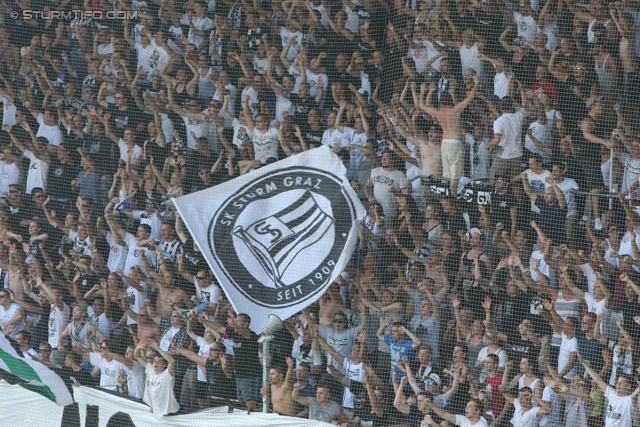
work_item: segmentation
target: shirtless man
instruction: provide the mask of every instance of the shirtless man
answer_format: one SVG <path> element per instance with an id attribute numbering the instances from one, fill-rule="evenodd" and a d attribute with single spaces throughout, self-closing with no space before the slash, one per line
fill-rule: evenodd
<path id="1" fill-rule="evenodd" d="M 193 307 L 193 304 L 183 289 L 176 286 L 176 278 L 174 272 L 167 271 L 162 274 L 162 281 L 160 284 L 157 301 L 167 301 L 169 305 L 157 304 L 156 310 L 158 311 L 158 315 L 165 317 L 170 317 L 176 305 L 181 308 L 189 308 Z"/>
<path id="2" fill-rule="evenodd" d="M 428 133 L 428 139 L 418 136 L 411 135 L 410 132 L 400 126 L 397 128 L 402 136 L 410 143 L 420 147 L 421 165 L 421 176 L 442 176 L 443 171 L 442 152 L 442 129 L 436 122 L 430 126 Z M 431 192 L 427 181 L 423 181 L 423 185 L 421 197 L 425 198 L 427 191 Z"/>
<path id="3" fill-rule="evenodd" d="M 340 294 L 340 286 L 346 286 L 346 280 L 340 276 L 336 280 L 336 282 L 329 287 L 327 292 L 323 295 L 319 301 L 320 308 L 318 315 L 319 320 L 318 322 L 320 326 L 333 327 L 333 317 L 336 312 L 343 312 L 347 309 L 343 304 L 343 300 Z"/>
<path id="4" fill-rule="evenodd" d="M 638 67 L 635 54 L 636 46 L 636 32 L 637 30 L 635 22 L 627 14 L 623 12 L 621 4 L 614 3 L 615 8 L 610 9 L 609 13 L 615 24 L 618 31 L 621 35 L 619 43 L 620 61 L 622 67 L 623 79 L 623 88 L 620 92 L 623 98 L 627 101 L 626 104 L 633 105 L 633 101 L 637 99 L 638 90 L 634 82 L 637 82 L 637 71 Z"/>
<path id="5" fill-rule="evenodd" d="M 141 308 L 139 313 L 136 317 L 137 327 L 137 336 L 140 341 L 150 338 L 158 341 L 161 335 L 161 330 L 158 325 L 154 322 L 149 315 L 146 307 Z"/>
<path id="6" fill-rule="evenodd" d="M 424 96 L 426 89 L 426 84 L 422 83 L 419 101 L 419 108 L 437 120 L 443 130 L 443 137 L 441 147 L 443 177 L 450 178 L 450 189 L 453 195 L 456 190 L 459 179 L 464 172 L 464 144 L 463 131 L 460 119 L 461 114 L 474 98 L 478 90 L 479 80 L 477 76 L 473 76 L 474 87 L 468 94 L 466 98 L 459 103 L 455 105 L 452 96 L 447 92 L 442 93 L 440 97 L 440 109 L 431 106 L 431 100 L 436 89 L 436 83 L 430 84 L 425 103 Z M 428 155 L 429 151 L 429 146 L 422 142 L 421 147 L 422 156 Z M 422 174 L 425 175 L 425 165 L 429 163 L 423 162 Z"/>
<path id="7" fill-rule="evenodd" d="M 287 367 L 286 376 L 281 366 L 275 366 L 270 368 L 269 373 L 269 378 L 271 385 L 271 400 L 274 412 L 283 415 L 296 416 L 295 405 L 292 397 L 293 385 L 293 370 L 295 363 L 294 358 L 286 357 Z M 265 388 L 261 388 L 260 393 L 264 395 L 268 393 Z"/>

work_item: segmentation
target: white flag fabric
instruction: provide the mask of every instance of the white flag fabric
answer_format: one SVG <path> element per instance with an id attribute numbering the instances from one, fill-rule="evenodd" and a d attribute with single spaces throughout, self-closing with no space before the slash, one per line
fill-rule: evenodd
<path id="1" fill-rule="evenodd" d="M 68 389 L 61 378 L 47 367 L 41 363 L 20 357 L 11 344 L 2 332 L 0 332 L 0 369 L 4 370 L 21 379 L 26 382 L 17 384 L 28 390 L 32 391 L 41 395 L 61 406 L 65 406 L 73 403 L 73 398 Z"/>
<path id="2" fill-rule="evenodd" d="M 214 187 L 174 199 L 173 203 L 236 311 L 249 314 L 252 318 L 251 329 L 260 334 L 269 313 L 285 319 L 316 301 L 344 269 L 355 248 L 365 210 L 346 178 L 346 169 L 336 154 L 328 147 L 321 147 L 288 158 Z"/>

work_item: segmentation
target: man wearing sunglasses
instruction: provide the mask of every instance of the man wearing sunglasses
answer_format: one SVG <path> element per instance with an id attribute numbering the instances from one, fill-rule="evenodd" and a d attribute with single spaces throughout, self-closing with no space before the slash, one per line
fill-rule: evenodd
<path id="1" fill-rule="evenodd" d="M 215 398 L 226 399 L 236 399 L 236 394 L 235 375 L 233 365 L 226 355 L 224 344 L 220 342 L 216 342 L 210 347 L 208 357 L 198 355 L 196 352 L 179 346 L 174 346 L 176 352 L 197 364 L 204 371 L 208 384 L 208 395 Z M 226 404 L 229 402 L 220 402 Z"/>
<path id="2" fill-rule="evenodd" d="M 347 328 L 347 317 L 344 313 L 339 311 L 335 312 L 332 320 L 333 326 L 318 326 L 309 314 L 308 310 L 302 310 L 309 325 L 317 330 L 319 336 L 325 340 L 336 352 L 346 359 L 350 358 L 351 348 L 355 342 L 358 334 L 366 327 L 366 316 L 363 316 L 363 322 L 358 326 L 354 328 Z M 333 364 L 340 373 L 345 374 L 345 369 L 343 365 L 334 360 Z"/>

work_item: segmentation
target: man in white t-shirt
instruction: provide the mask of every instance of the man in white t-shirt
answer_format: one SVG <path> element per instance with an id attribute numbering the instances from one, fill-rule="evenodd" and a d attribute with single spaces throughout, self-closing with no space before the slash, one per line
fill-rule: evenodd
<path id="1" fill-rule="evenodd" d="M 198 301 L 193 300 L 196 305 L 206 307 L 204 310 L 199 310 L 199 312 L 205 312 L 209 317 L 213 316 L 218 305 L 219 298 L 222 294 L 220 289 L 215 283 L 211 271 L 207 269 L 201 269 L 197 271 L 195 275 L 191 274 L 185 266 L 184 257 L 184 253 L 180 252 L 178 256 L 179 261 L 178 270 L 182 277 L 189 282 L 194 284 L 196 293 L 195 297 Z M 211 317 L 210 321 L 213 321 Z"/>
<path id="2" fill-rule="evenodd" d="M 545 190 L 548 186 L 546 183 L 546 178 L 552 178 L 552 174 L 550 171 L 543 167 L 543 160 L 540 155 L 533 153 L 528 153 L 528 162 L 529 168 L 520 174 L 516 179 L 526 179 L 533 190 L 536 192 L 537 196 L 543 198 Z M 535 206 L 535 202 L 531 201 L 531 212 L 540 213 L 539 207 Z"/>
<path id="3" fill-rule="evenodd" d="M 80 344 L 73 347 L 73 351 L 81 355 L 90 361 L 91 365 L 100 369 L 100 383 L 99 387 L 111 391 L 117 391 L 118 385 L 118 377 L 122 374 L 126 372 L 125 366 L 120 362 L 112 358 L 108 354 L 107 342 L 104 342 L 98 345 L 93 344 L 93 352 L 86 352 Z"/>
<path id="4" fill-rule="evenodd" d="M 499 146 L 504 150 L 498 159 L 494 159 L 490 172 L 490 180 L 495 181 L 496 174 L 502 174 L 509 179 L 517 175 L 520 171 L 520 164 L 523 153 L 523 144 L 521 138 L 522 123 L 527 114 L 525 109 L 521 108 L 514 112 L 514 101 L 509 95 L 500 100 L 500 110 L 502 115 L 494 122 L 494 136 L 492 141 L 484 147 L 489 150 Z"/>
<path id="5" fill-rule="evenodd" d="M 39 124 L 40 125 L 36 134 L 36 137 L 45 137 L 51 145 L 59 146 L 63 140 L 63 136 L 62 132 L 58 126 L 58 118 L 57 111 L 53 109 L 46 109 L 43 113 L 39 113 L 35 110 L 30 110 L 32 114 Z"/>
<path id="6" fill-rule="evenodd" d="M 41 289 L 44 294 L 51 304 L 51 309 L 48 320 L 48 329 L 49 333 L 48 342 L 52 349 L 58 349 L 58 337 L 66 327 L 70 319 L 71 311 L 68 305 L 64 301 L 63 293 L 59 290 L 53 290 L 46 284 L 42 280 L 39 276 L 36 276 L 36 287 Z"/>
<path id="7" fill-rule="evenodd" d="M 193 8 L 194 14 L 188 13 L 186 23 L 190 27 L 187 40 L 189 44 L 194 44 L 198 49 L 204 40 L 209 38 L 209 32 L 213 27 L 213 21 L 206 16 L 207 4 L 203 0 L 194 1 Z"/>
<path id="8" fill-rule="evenodd" d="M 113 133 L 110 122 L 111 114 L 108 113 L 104 115 L 105 123 L 105 135 L 115 143 L 118 145 L 120 152 L 120 163 L 124 165 L 129 161 L 132 171 L 136 174 L 138 173 L 139 163 L 139 159 L 143 156 L 143 151 L 141 147 L 135 143 L 135 129 L 131 128 L 125 128 L 123 138 L 119 138 L 116 134 Z"/>
<path id="9" fill-rule="evenodd" d="M 514 412 L 511 420 L 512 426 L 525 427 L 539 427 L 539 418 L 548 414 L 550 410 L 546 404 L 543 404 L 542 400 L 535 396 L 530 387 L 524 387 L 518 390 L 518 398 L 514 398 L 508 391 L 504 385 L 498 388 L 508 402 L 514 405 Z M 534 401 L 537 406 L 533 405 Z"/>
<path id="10" fill-rule="evenodd" d="M 18 185 L 20 180 L 19 159 L 14 153 L 10 146 L 5 146 L 0 153 L 0 194 L 7 194 L 11 191 L 10 187 L 14 185 Z"/>
<path id="11" fill-rule="evenodd" d="M 270 159 L 278 159 L 278 148 L 280 145 L 280 130 L 269 126 L 268 118 L 265 114 L 260 113 L 253 119 L 249 110 L 249 97 L 247 94 L 243 108 L 244 113 L 249 129 L 252 134 L 252 138 L 254 153 L 254 159 L 260 161 L 263 165 Z"/>
<path id="12" fill-rule="evenodd" d="M 428 397 L 425 402 L 435 414 L 451 423 L 452 423 L 461 427 L 487 427 L 488 425 L 487 421 L 482 417 L 484 406 L 479 400 L 475 399 L 469 401 L 465 407 L 465 415 L 455 415 L 448 412 L 438 406 Z"/>
<path id="13" fill-rule="evenodd" d="M 397 216 L 398 204 L 394 191 L 398 191 L 403 188 L 407 181 L 405 173 L 396 169 L 395 165 L 396 157 L 394 153 L 389 151 L 384 151 L 381 160 L 381 167 L 373 169 L 369 178 L 364 187 L 364 192 L 370 203 L 377 202 L 381 204 L 385 216 Z"/>
<path id="14" fill-rule="evenodd" d="M 18 135 L 12 132 L 8 126 L 5 126 L 5 130 L 8 132 L 11 139 L 15 146 L 23 153 L 24 157 L 30 160 L 29 171 L 28 169 L 26 184 L 26 194 L 31 194 L 31 190 L 36 187 L 46 190 L 47 175 L 49 168 L 49 160 L 47 156 L 41 152 L 37 154 L 28 149 L 27 144 L 31 141 L 20 141 Z M 23 127 L 34 139 L 35 135 L 26 121 Z M 16 173 L 19 173 L 17 163 L 15 166 Z"/>
<path id="15" fill-rule="evenodd" d="M 361 162 L 365 160 L 366 155 L 363 151 L 355 149 L 350 149 L 351 146 L 365 146 L 369 135 L 370 130 L 368 122 L 362 110 L 360 110 L 360 115 L 354 118 L 354 124 L 353 128 L 341 124 L 342 117 L 347 102 L 343 100 L 340 104 L 340 108 L 336 117 L 335 126 L 339 131 L 343 133 L 343 139 L 347 141 L 347 147 L 350 151 L 350 158 L 348 166 L 348 170 L 352 173 L 357 174 L 358 167 Z"/>
<path id="16" fill-rule="evenodd" d="M 632 392 L 634 386 L 634 382 L 631 376 L 625 374 L 621 374 L 616 381 L 615 389 L 607 384 L 588 364 L 584 363 L 582 357 L 578 354 L 578 361 L 583 364 L 585 370 L 592 378 L 603 392 L 608 401 L 606 412 L 605 427 L 628 427 L 632 425 L 632 413 L 638 404 L 638 397 L 640 394 L 640 385 Z"/>
<path id="17" fill-rule="evenodd" d="M 147 273 L 144 264 L 142 260 L 142 256 L 146 256 L 150 265 L 155 265 L 156 263 L 155 251 L 149 250 L 146 247 L 151 231 L 151 227 L 147 224 L 141 224 L 138 228 L 135 236 L 127 232 L 123 229 L 119 228 L 115 230 L 127 246 L 128 250 L 124 271 L 126 275 L 132 267 L 139 266 L 146 275 Z"/>
<path id="18" fill-rule="evenodd" d="M 566 178 L 565 175 L 564 165 L 559 162 L 554 161 L 552 168 L 553 182 L 546 181 L 548 184 L 557 186 L 563 193 L 566 201 L 566 211 L 565 230 L 567 245 L 573 248 L 578 240 L 577 232 L 578 212 L 574 192 L 579 190 L 579 187 L 576 181 L 570 178 Z"/>

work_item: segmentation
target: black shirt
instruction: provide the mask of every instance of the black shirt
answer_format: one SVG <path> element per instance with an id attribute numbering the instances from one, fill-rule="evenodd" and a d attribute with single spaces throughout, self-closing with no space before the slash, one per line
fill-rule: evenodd
<path id="1" fill-rule="evenodd" d="M 494 225 L 500 222 L 504 223 L 505 230 L 511 230 L 511 220 L 510 211 L 512 207 L 517 206 L 517 201 L 513 195 L 508 191 L 506 194 L 499 194 L 494 191 L 491 195 L 491 218 Z"/>
<path id="2" fill-rule="evenodd" d="M 130 108 L 123 110 L 121 110 L 114 105 L 109 105 L 107 112 L 111 114 L 112 126 L 113 133 L 122 139 L 124 135 L 125 128 L 136 129 L 141 120 L 141 113 Z"/>
<path id="3" fill-rule="evenodd" d="M 222 363 L 214 364 L 211 359 L 207 359 L 206 364 L 206 376 L 209 387 L 209 392 L 211 396 L 228 399 L 236 399 L 236 390 L 235 381 L 226 377 L 222 368 Z"/>
<path id="4" fill-rule="evenodd" d="M 296 123 L 300 126 L 306 126 L 308 120 L 308 116 L 309 112 L 312 108 L 317 108 L 318 105 L 313 97 L 309 96 L 305 101 L 297 95 L 299 94 L 291 94 L 289 98 L 292 104 L 294 111 L 294 119 Z"/>
<path id="5" fill-rule="evenodd" d="M 554 246 L 565 244 L 565 230 L 566 208 L 562 209 L 557 202 L 550 205 L 542 198 L 538 197 L 534 205 L 540 209 L 538 225 L 545 235 L 553 241 Z"/>
<path id="6" fill-rule="evenodd" d="M 452 214 L 447 214 L 443 215 L 443 219 L 442 223 L 445 227 L 445 229 L 456 233 L 461 230 L 466 231 L 466 222 L 462 213 L 457 209 L 456 212 Z"/>
<path id="7" fill-rule="evenodd" d="M 303 128 L 303 138 L 308 145 L 313 145 L 316 147 L 322 146 L 322 140 L 324 132 L 322 128 L 315 130 L 312 129 L 308 126 L 306 124 Z"/>
<path id="8" fill-rule="evenodd" d="M 76 178 L 78 171 L 78 167 L 71 163 L 62 164 L 57 157 L 52 157 L 50 165 L 47 180 L 48 195 L 56 199 L 68 199 L 70 196 L 70 189 L 71 181 Z"/>
<path id="9" fill-rule="evenodd" d="M 259 351 L 258 336 L 251 330 L 249 339 L 237 333 L 233 328 L 227 328 L 227 334 L 233 341 L 233 346 L 235 357 L 235 362 L 236 378 L 243 379 L 261 377 L 262 369 L 258 353 Z"/>

